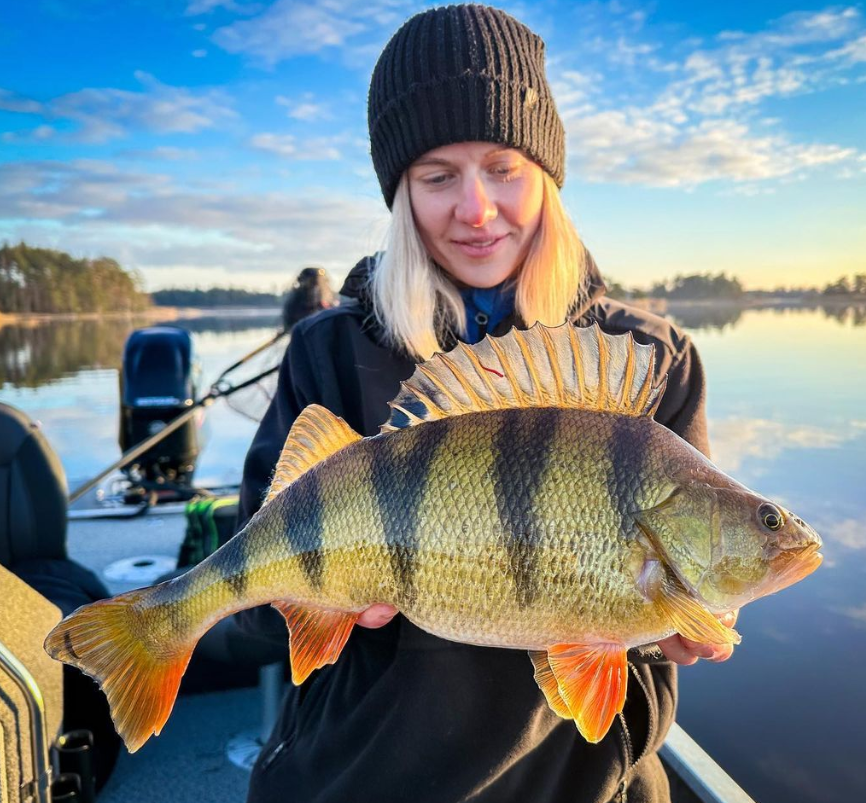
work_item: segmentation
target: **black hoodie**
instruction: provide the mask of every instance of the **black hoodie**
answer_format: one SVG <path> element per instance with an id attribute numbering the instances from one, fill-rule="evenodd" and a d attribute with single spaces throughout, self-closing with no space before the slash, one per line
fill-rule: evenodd
<path id="1" fill-rule="evenodd" d="M 576 803 L 580 801 L 667 801 L 667 782 L 656 753 L 673 719 L 676 701 L 676 668 L 653 652 L 631 652 L 626 707 L 606 737 L 596 745 L 586 743 L 572 724 L 553 715 L 534 680 L 532 666 L 525 651 L 478 647 L 438 639 L 399 616 L 380 630 L 355 628 L 338 662 L 315 673 L 301 688 L 289 688 L 281 717 L 252 772 L 248 803 L 455 803 L 460 800 L 481 803 Z M 239 530 L 257 510 L 290 427 L 303 408 L 312 402 L 324 405 L 364 436 L 374 435 L 388 416 L 388 403 L 415 368 L 411 359 L 384 346 L 371 311 L 367 282 L 373 263 L 368 257 L 356 265 L 340 292 L 350 302 L 307 318 L 296 326 L 280 372 L 277 391 L 247 455 L 241 492 Z M 596 321 L 608 334 L 631 332 L 637 341 L 655 346 L 657 378 L 667 374 L 667 388 L 655 418 L 707 454 L 704 374 L 696 351 L 687 336 L 663 319 L 610 298 L 591 259 L 589 302 L 575 309 L 571 319 L 584 326 Z M 286 627 L 276 612 L 263 607 L 241 615 L 242 627 L 286 642 Z M 513 317 L 501 322 L 493 334 L 503 334 L 520 321 Z"/>

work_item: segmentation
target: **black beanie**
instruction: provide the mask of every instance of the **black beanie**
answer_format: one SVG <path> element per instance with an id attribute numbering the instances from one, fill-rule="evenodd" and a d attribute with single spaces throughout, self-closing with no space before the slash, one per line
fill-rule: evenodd
<path id="1" fill-rule="evenodd" d="M 544 41 L 523 24 L 499 9 L 475 4 L 434 8 L 411 17 L 393 36 L 382 53 L 373 72 L 368 99 L 368 119 L 372 159 L 387 205 L 390 209 L 402 173 L 420 156 L 435 148 L 459 142 L 478 141 L 499 143 L 524 151 L 562 186 L 565 172 L 564 130 L 545 76 Z"/>

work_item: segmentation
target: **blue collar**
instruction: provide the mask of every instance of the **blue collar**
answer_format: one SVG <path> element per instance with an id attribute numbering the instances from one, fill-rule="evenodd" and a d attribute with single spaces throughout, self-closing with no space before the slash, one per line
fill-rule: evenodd
<path id="1" fill-rule="evenodd" d="M 498 285 L 490 288 L 478 288 L 468 287 L 459 291 L 463 299 L 467 316 L 467 342 L 471 343 L 478 342 L 487 332 L 492 332 L 499 323 L 513 313 L 514 309 L 515 293 L 514 283 L 506 281 Z"/>

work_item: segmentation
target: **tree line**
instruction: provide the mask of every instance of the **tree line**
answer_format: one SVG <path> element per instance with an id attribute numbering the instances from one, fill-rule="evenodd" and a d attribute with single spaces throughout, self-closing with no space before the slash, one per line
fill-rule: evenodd
<path id="1" fill-rule="evenodd" d="M 840 296 L 850 298 L 866 296 L 866 274 L 856 274 L 851 277 L 843 276 L 821 287 L 803 288 L 781 288 L 774 290 L 745 290 L 738 279 L 721 273 L 715 275 L 705 274 L 676 275 L 672 280 L 654 283 L 649 289 L 629 288 L 615 281 L 606 280 L 609 296 L 636 299 L 649 297 L 673 300 L 736 300 L 774 296 L 781 296 L 789 298 L 826 297 Z"/>
<path id="2" fill-rule="evenodd" d="M 223 288 L 215 287 L 208 289 L 196 289 L 170 288 L 156 291 L 151 294 L 154 304 L 161 306 L 196 307 L 221 307 L 282 306 L 282 296 L 273 293 L 263 292 L 256 292 L 235 288 Z"/>
<path id="3" fill-rule="evenodd" d="M 31 247 L 22 242 L 14 246 L 5 243 L 0 249 L 0 313 L 78 313 L 124 311 L 140 311 L 152 305 L 149 296 L 143 291 L 140 277 L 134 272 L 125 271 L 115 260 L 103 257 L 96 259 L 76 259 L 66 253 L 49 249 Z"/>
<path id="4" fill-rule="evenodd" d="M 147 295 L 137 272 L 123 269 L 115 260 L 105 257 L 94 259 L 77 259 L 61 251 L 31 247 L 22 242 L 14 246 L 4 244 L 0 249 L 0 313 L 76 313 L 144 310 L 151 305 L 189 307 L 272 307 L 282 305 L 282 295 L 271 292 L 257 292 L 231 287 L 215 287 L 208 289 L 168 288 Z M 840 277 L 821 288 L 810 288 L 745 291 L 738 279 L 723 274 L 696 273 L 676 276 L 671 280 L 655 283 L 648 289 L 628 288 L 615 281 L 607 280 L 608 292 L 613 297 L 634 299 L 652 297 L 673 300 L 734 300 L 772 295 L 791 297 L 815 296 L 853 298 L 866 298 L 866 273 Z"/>

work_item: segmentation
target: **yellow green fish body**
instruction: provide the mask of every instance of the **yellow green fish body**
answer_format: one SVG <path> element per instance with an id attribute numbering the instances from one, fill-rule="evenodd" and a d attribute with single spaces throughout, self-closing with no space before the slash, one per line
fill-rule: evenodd
<path id="1" fill-rule="evenodd" d="M 652 350 L 622 338 L 565 325 L 556 329 L 535 328 L 453 351 L 421 365 L 392 405 L 392 416 L 379 435 L 363 439 L 323 407 L 307 407 L 291 431 L 265 504 L 240 534 L 192 570 L 170 582 L 81 608 L 48 635 L 48 652 L 94 676 L 106 691 L 119 732 L 134 750 L 165 723 L 192 648 L 207 628 L 233 611 L 272 602 L 287 618 L 293 679 L 301 683 L 314 669 L 336 660 L 360 612 L 376 602 L 394 605 L 417 625 L 440 637 L 469 643 L 529 650 L 539 685 L 555 713 L 574 720 L 587 740 L 601 739 L 625 700 L 626 649 L 678 633 L 702 641 L 733 644 L 739 636 L 719 624 L 714 615 L 800 580 L 820 564 L 820 538 L 799 519 L 728 478 L 687 443 L 651 419 L 663 388 L 653 386 Z"/>

